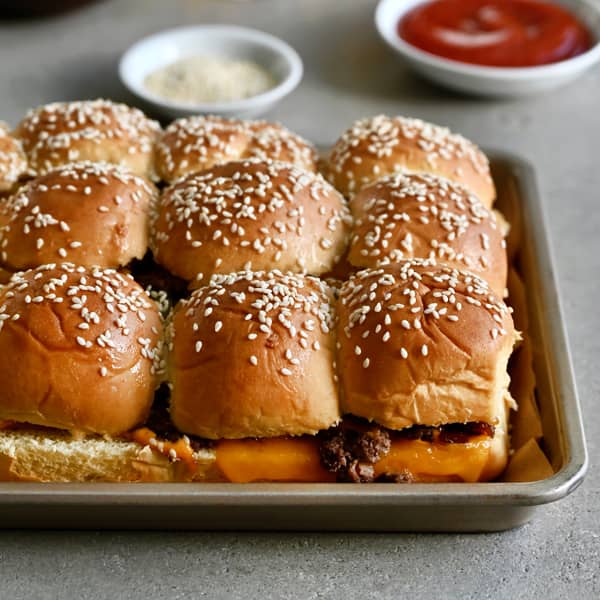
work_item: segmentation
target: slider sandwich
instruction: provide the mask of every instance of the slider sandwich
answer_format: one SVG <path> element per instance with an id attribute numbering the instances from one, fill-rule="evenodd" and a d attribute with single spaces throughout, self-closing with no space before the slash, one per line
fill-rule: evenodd
<path id="1" fill-rule="evenodd" d="M 174 275 L 190 282 L 195 287 L 204 285 L 214 273 L 224 274 L 245 270 L 261 271 L 271 269 L 319 275 L 330 271 L 341 258 L 346 250 L 351 218 L 344 199 L 322 176 L 296 167 L 287 163 L 249 159 L 220 165 L 186 176 L 164 190 L 152 221 L 151 246 L 155 261 Z"/>
<path id="2" fill-rule="evenodd" d="M 126 266 L 134 259 L 140 259 L 147 253 L 150 213 L 157 200 L 158 190 L 146 179 L 136 175 L 125 167 L 104 162 L 81 161 L 57 167 L 27 182 L 0 205 L 0 264 L 5 270 L 14 272 L 53 263 L 70 262 L 78 265 L 117 268 Z"/>
<path id="3" fill-rule="evenodd" d="M 224 480 L 235 482 L 262 481 L 332 481 L 336 478 L 320 464 L 317 433 L 339 423 L 340 417 L 334 355 L 335 351 L 334 315 L 331 292 L 325 283 L 314 277 L 276 271 L 262 272 L 242 271 L 234 274 L 214 276 L 208 285 L 200 288 L 176 307 L 170 328 L 169 343 L 168 378 L 172 384 L 170 414 L 175 427 L 186 434 L 215 440 L 214 450 L 217 469 Z"/>
<path id="4" fill-rule="evenodd" d="M 305 170 L 315 172 L 317 168 L 317 152 L 311 144 L 296 134 L 279 124 L 265 121 L 254 121 L 230 119 L 210 115 L 206 116 L 192 116 L 175 120 L 167 127 L 156 143 L 156 169 L 160 179 L 170 183 L 195 172 L 207 169 L 222 163 L 249 159 L 269 160 L 287 162 Z"/>
<path id="5" fill-rule="evenodd" d="M 103 161 L 124 166 L 136 174 L 150 178 L 154 177 L 154 144 L 161 130 L 158 122 L 149 119 L 139 109 L 102 99 L 51 103 L 30 110 L 14 130 L 14 137 L 21 143 L 28 161 L 29 174 L 34 176 L 41 175 L 57 167 L 76 161 Z"/>
<path id="6" fill-rule="evenodd" d="M 0 288 L 0 390 L 0 480 L 43 481 L 154 481 L 178 479 L 182 466 L 150 447 L 136 442 L 133 433 L 147 420 L 164 365 L 162 361 L 162 325 L 157 306 L 131 277 L 109 269 L 80 267 L 70 264 L 48 264 L 13 276 L 9 284 Z"/>
<path id="7" fill-rule="evenodd" d="M 355 220 L 348 256 L 349 263 L 358 268 L 374 267 L 391 264 L 410 258 L 432 259 L 461 270 L 468 270 L 486 280 L 499 297 L 503 297 L 507 282 L 507 267 L 506 245 L 501 226 L 494 213 L 488 209 L 462 185 L 439 176 L 428 174 L 394 174 L 365 187 L 352 198 L 350 204 Z"/>
<path id="8" fill-rule="evenodd" d="M 490 289 L 486 282 L 473 274 L 429 261 L 414 259 L 379 268 L 360 271 L 343 284 L 339 298 L 338 353 L 342 414 L 351 415 L 330 438 L 323 456 L 325 464 L 343 480 L 368 481 L 375 479 L 406 481 L 484 481 L 494 479 L 505 468 L 508 452 L 508 414 L 510 408 L 517 408 L 508 390 L 507 363 L 517 337 L 509 309 Z"/>
<path id="9" fill-rule="evenodd" d="M 462 184 L 472 193 L 476 195 L 487 208 L 491 208 L 496 196 L 496 192 L 487 157 L 474 143 L 446 128 L 417 119 L 398 116 L 379 115 L 358 120 L 336 141 L 327 159 L 327 170 L 329 179 L 345 196 L 350 197 L 357 193 L 364 187 L 387 175 L 412 172 L 434 174 Z"/>

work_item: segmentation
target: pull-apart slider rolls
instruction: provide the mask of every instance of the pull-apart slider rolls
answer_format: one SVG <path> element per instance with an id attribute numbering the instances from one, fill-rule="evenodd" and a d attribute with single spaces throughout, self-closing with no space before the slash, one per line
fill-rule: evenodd
<path id="1" fill-rule="evenodd" d="M 175 120 L 164 132 L 138 110 L 104 100 L 50 104 L 29 112 L 11 138 L 0 131 L 0 192 L 22 181 L 27 159 L 31 179 L 0 204 L 0 273 L 11 278 L 0 290 L 0 480 L 69 481 L 471 482 L 492 480 L 503 471 L 508 455 L 508 411 L 513 407 L 506 365 L 517 337 L 510 310 L 501 299 L 506 286 L 507 260 L 502 230 L 490 209 L 496 195 L 486 158 L 474 144 L 448 130 L 416 119 L 379 116 L 359 121 L 336 142 L 325 166 L 332 185 L 316 172 L 317 156 L 313 146 L 278 124 L 199 117 Z M 155 169 L 167 185 L 160 194 L 149 180 Z M 119 269 L 130 269 L 149 291 Z"/>

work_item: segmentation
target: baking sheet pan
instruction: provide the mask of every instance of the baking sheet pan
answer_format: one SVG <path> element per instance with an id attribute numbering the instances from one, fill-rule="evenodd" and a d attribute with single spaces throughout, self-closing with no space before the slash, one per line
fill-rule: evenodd
<path id="1" fill-rule="evenodd" d="M 536 377 L 536 391 L 543 427 L 542 447 L 555 472 L 551 477 L 535 482 L 520 483 L 376 484 L 185 484 L 80 484 L 0 483 L 0 528 L 82 528 L 248 530 L 440 531 L 492 531 L 508 529 L 526 523 L 544 504 L 556 501 L 569 494 L 581 483 L 588 465 L 582 422 L 563 322 L 552 256 L 548 242 L 543 203 L 539 195 L 533 168 L 526 162 L 511 154 L 489 151 L 498 192 L 497 208 L 506 213 L 517 211 L 523 236 L 515 259 L 528 293 L 529 326 L 534 348 L 533 364 Z"/>

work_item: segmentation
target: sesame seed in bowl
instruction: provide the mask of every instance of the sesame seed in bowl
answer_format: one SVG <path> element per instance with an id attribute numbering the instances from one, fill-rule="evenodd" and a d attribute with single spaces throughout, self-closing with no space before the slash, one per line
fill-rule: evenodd
<path id="1" fill-rule="evenodd" d="M 175 118 L 197 114 L 211 114 L 229 117 L 252 117 L 266 112 L 296 87 L 302 78 L 303 71 L 302 62 L 296 51 L 282 40 L 258 30 L 228 25 L 200 25 L 167 30 L 140 40 L 125 52 L 120 61 L 119 74 L 124 85 L 152 110 L 166 117 Z"/>

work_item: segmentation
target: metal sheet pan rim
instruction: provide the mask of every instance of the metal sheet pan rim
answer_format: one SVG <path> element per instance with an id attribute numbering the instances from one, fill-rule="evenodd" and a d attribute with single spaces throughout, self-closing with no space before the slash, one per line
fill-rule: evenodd
<path id="1" fill-rule="evenodd" d="M 167 484 L 59 483 L 8 483 L 0 491 L 0 506 L 23 504 L 42 505 L 64 505 L 84 502 L 88 505 L 104 505 L 108 500 L 117 504 L 135 504 L 142 502 L 172 506 L 187 504 L 191 501 L 199 506 L 225 503 L 232 499 L 241 502 L 267 504 L 293 503 L 310 504 L 311 499 L 320 503 L 327 499 L 342 504 L 352 504 L 356 502 L 374 504 L 437 504 L 442 500 L 448 504 L 459 504 L 502 503 L 507 500 L 520 505 L 536 505 L 555 501 L 569 494 L 580 484 L 584 465 L 579 464 L 572 469 L 566 468 L 551 477 L 538 482 L 508 483 L 502 482 L 467 484 L 462 483 L 446 484 L 417 484 L 393 487 L 388 484 L 371 484 L 364 486 L 319 483 L 311 484 L 283 484 L 261 483 L 233 484 L 171 483 Z"/>
<path id="2" fill-rule="evenodd" d="M 552 320 L 551 334 L 553 342 L 562 348 L 564 360 L 556 362 L 560 371 L 558 382 L 562 400 L 561 415 L 569 456 L 562 468 L 551 477 L 540 481 L 525 483 L 496 482 L 488 483 L 413 484 L 409 486 L 392 486 L 388 484 L 351 485 L 337 484 L 280 484 L 258 483 L 254 484 L 178 483 L 159 484 L 133 483 L 0 483 L 0 507 L 33 506 L 130 506 L 143 504 L 151 507 L 206 506 L 309 506 L 313 504 L 347 506 L 384 506 L 473 505 L 532 506 L 555 501 L 569 494 L 582 482 L 588 463 L 582 421 L 557 285 L 552 252 L 548 240 L 546 215 L 539 196 L 534 168 L 528 161 L 510 152 L 486 149 L 492 159 L 508 162 L 519 171 L 519 181 L 528 199 L 528 208 L 534 216 L 535 231 L 531 235 L 538 259 L 553 279 L 543 282 L 543 296 L 548 307 L 558 318 Z"/>

